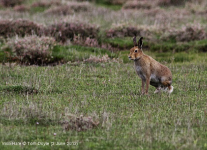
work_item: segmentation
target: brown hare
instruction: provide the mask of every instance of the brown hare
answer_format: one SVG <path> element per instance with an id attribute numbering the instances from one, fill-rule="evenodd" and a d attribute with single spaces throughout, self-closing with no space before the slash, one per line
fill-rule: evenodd
<path id="1" fill-rule="evenodd" d="M 148 92 L 149 84 L 155 87 L 156 89 L 154 93 L 158 93 L 162 90 L 167 91 L 169 94 L 173 92 L 172 79 L 172 74 L 169 68 L 163 65 L 155 60 L 151 57 L 147 55 L 144 54 L 142 50 L 142 41 L 143 37 L 140 38 L 137 44 L 136 39 L 136 35 L 133 39 L 134 45 L 134 47 L 130 49 L 129 59 L 134 60 L 135 68 L 136 72 L 141 79 L 142 81 L 142 94 L 148 94 Z M 146 90 L 144 90 L 145 86 L 146 83 Z"/>

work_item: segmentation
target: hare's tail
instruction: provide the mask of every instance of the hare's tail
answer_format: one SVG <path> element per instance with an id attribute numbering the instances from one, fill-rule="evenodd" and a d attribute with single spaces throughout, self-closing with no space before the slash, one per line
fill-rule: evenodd
<path id="1" fill-rule="evenodd" d="M 173 91 L 174 87 L 172 85 L 168 87 L 168 92 L 170 95 Z"/>

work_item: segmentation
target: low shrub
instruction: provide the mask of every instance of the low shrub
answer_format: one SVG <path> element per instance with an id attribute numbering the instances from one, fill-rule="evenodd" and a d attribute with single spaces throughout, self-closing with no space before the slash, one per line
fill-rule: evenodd
<path id="1" fill-rule="evenodd" d="M 75 23 L 64 22 L 56 24 L 55 24 L 48 26 L 46 30 L 45 29 L 45 34 L 51 36 L 56 37 L 54 38 L 58 41 L 64 42 L 63 43 L 67 41 L 68 40 L 72 40 L 73 42 L 74 36 L 75 35 L 77 35 L 84 39 L 88 37 L 94 39 L 92 38 L 96 38 L 98 36 L 99 28 L 93 25 L 89 24 L 79 23 Z"/>
<path id="2" fill-rule="evenodd" d="M 140 30 L 139 30 L 135 27 L 116 27 L 118 28 L 113 28 L 106 31 L 106 36 L 109 37 L 123 37 L 130 36 L 134 36 L 134 34 L 140 34 Z"/>
<path id="3" fill-rule="evenodd" d="M 59 6 L 51 8 L 43 12 L 48 15 L 48 14 L 51 15 L 69 15 L 74 13 L 74 12 L 71 8 L 70 10 L 70 6 L 64 5 L 66 6 Z"/>
<path id="4" fill-rule="evenodd" d="M 19 19 L 15 20 L 11 20 L 13 21 L 7 20 L 0 20 L 0 28 L 1 28 L 0 32 L 0 36 L 7 37 L 11 37 L 16 35 L 21 36 L 36 34 L 39 35 L 42 33 L 42 29 L 43 27 L 31 21 L 22 19 Z"/>
<path id="5" fill-rule="evenodd" d="M 122 8 L 125 9 L 150 9 L 154 7 L 155 7 L 156 4 L 155 1 L 140 0 L 134 0 L 132 1 L 128 1 L 124 4 Z"/>
<path id="6" fill-rule="evenodd" d="M 150 29 L 142 27 L 137 27 L 125 25 L 119 25 L 114 27 L 113 27 L 110 29 L 106 31 L 106 36 L 109 37 L 132 37 L 136 34 L 138 36 L 142 36 L 146 38 L 149 38 L 153 33 L 153 31 L 150 31 Z"/>
<path id="7" fill-rule="evenodd" d="M 25 0 L 0 0 L 0 4 L 5 7 L 14 7 L 15 5 L 19 5 L 23 3 Z"/>
<path id="8" fill-rule="evenodd" d="M 207 13 L 207 9 L 206 11 L 207 5 L 207 1 L 201 0 L 197 1 L 195 1 L 191 2 L 193 1 L 187 2 L 185 6 L 186 10 L 191 11 L 189 12 L 197 14 L 202 15 L 206 15 Z"/>
<path id="9" fill-rule="evenodd" d="M 22 12 L 26 12 L 30 10 L 30 8 L 24 5 L 18 5 L 13 8 L 15 11 Z"/>
<path id="10" fill-rule="evenodd" d="M 57 6 L 61 5 L 61 2 L 56 0 L 50 1 L 43 0 L 43 1 L 34 2 L 31 6 L 32 7 L 37 7 L 48 8 L 52 6 Z"/>
<path id="11" fill-rule="evenodd" d="M 122 5 L 128 0 L 75 0 L 80 2 L 87 1 L 88 1 L 100 4 L 114 5 Z"/>
<path id="12" fill-rule="evenodd" d="M 23 38 L 17 38 L 11 39 L 8 41 L 3 49 L 7 52 L 9 48 L 10 50 L 10 54 L 6 56 L 8 60 L 14 60 L 14 59 L 22 64 L 27 65 L 34 65 L 32 64 L 39 65 L 44 65 L 52 62 L 53 60 L 52 53 L 52 49 L 56 44 L 55 39 L 51 37 L 47 37 L 43 36 L 44 37 L 32 36 L 27 36 Z"/>
<path id="13" fill-rule="evenodd" d="M 186 1 L 187 0 L 152 0 L 154 1 L 148 0 L 130 0 L 132 1 L 127 1 L 123 6 L 122 8 L 125 9 L 149 9 L 154 8 L 158 6 L 169 6 L 176 5 L 174 6 L 180 5 L 184 5 Z"/>
<path id="14" fill-rule="evenodd" d="M 80 36 L 76 36 L 76 34 L 74 37 L 73 44 L 82 45 L 90 47 L 99 47 L 100 46 L 97 40 L 98 39 L 88 37 L 86 38 L 80 38 Z"/>
<path id="15" fill-rule="evenodd" d="M 186 42 L 190 41 L 206 39 L 207 38 L 207 34 L 204 27 L 201 26 L 197 24 L 193 24 L 195 25 L 188 25 L 179 30 L 177 29 L 172 29 L 170 30 L 161 37 L 162 40 L 166 41 L 171 40 L 179 42 Z"/>
<path id="16" fill-rule="evenodd" d="M 173 5 L 177 6 L 180 5 L 184 5 L 187 0 L 157 0 L 157 4 L 160 6 L 168 6 Z"/>
<path id="17" fill-rule="evenodd" d="M 60 15 L 67 15 L 72 14 L 76 12 L 83 12 L 91 10 L 92 6 L 87 2 L 81 2 L 83 3 L 75 2 L 69 2 L 71 3 L 67 3 L 66 5 L 57 6 L 49 9 L 45 11 L 45 14 Z"/>

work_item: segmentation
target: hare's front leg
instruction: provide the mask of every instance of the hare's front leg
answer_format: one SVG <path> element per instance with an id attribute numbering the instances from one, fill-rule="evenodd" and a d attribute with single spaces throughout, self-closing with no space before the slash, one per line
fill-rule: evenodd
<path id="1" fill-rule="evenodd" d="M 144 90 L 145 84 L 145 80 L 142 79 L 142 94 L 145 94 L 145 88 Z"/>

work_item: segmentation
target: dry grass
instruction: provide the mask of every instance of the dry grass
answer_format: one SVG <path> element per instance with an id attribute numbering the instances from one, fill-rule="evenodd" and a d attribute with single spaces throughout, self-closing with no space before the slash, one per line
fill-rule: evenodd
<path id="1" fill-rule="evenodd" d="M 83 117 L 83 115 L 78 116 L 71 114 L 67 114 L 63 117 L 65 118 L 64 121 L 61 122 L 64 130 L 68 131 L 69 130 L 84 131 L 92 129 L 98 126 L 99 125 L 99 121 L 94 121 L 91 116 L 85 117 Z"/>
<path id="2" fill-rule="evenodd" d="M 92 55 L 87 59 L 84 60 L 84 62 L 89 62 L 92 63 L 90 62 L 97 63 L 104 63 L 105 61 L 105 63 L 110 61 L 110 59 L 108 55 L 107 54 L 101 57 L 99 56 L 92 56 Z"/>

